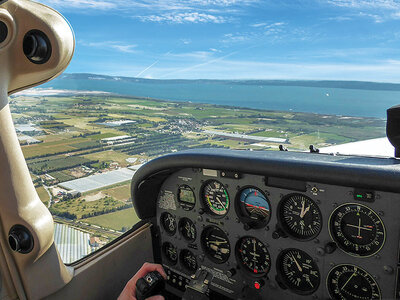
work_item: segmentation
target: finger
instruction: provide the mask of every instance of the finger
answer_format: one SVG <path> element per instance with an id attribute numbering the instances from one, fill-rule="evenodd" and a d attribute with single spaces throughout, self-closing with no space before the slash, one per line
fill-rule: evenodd
<path id="1" fill-rule="evenodd" d="M 151 297 L 145 299 L 147 300 L 164 300 L 164 297 L 160 295 L 155 295 L 157 296 L 153 296 Z"/>

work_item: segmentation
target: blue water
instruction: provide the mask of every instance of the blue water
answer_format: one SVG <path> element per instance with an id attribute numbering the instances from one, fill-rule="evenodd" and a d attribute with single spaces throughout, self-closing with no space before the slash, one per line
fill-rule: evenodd
<path id="1" fill-rule="evenodd" d="M 180 83 L 150 82 L 130 82 L 114 80 L 66 79 L 57 79 L 43 86 L 61 89 L 103 91 L 132 96 L 155 98 L 164 100 L 185 101 L 252 108 L 256 109 L 307 112 L 325 114 L 386 118 L 386 108 L 400 103 L 400 91 L 363 90 L 357 89 L 325 88 L 288 86 L 266 86 L 236 84 L 233 82 L 229 84 L 217 81 L 207 82 L 190 81 Z"/>

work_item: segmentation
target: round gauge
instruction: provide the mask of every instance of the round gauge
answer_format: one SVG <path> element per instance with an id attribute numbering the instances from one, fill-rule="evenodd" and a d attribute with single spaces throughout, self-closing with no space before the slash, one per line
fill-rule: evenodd
<path id="1" fill-rule="evenodd" d="M 178 188 L 178 201 L 183 209 L 188 211 L 193 209 L 195 205 L 196 200 L 195 195 L 192 189 L 187 185 L 183 185 Z"/>
<path id="2" fill-rule="evenodd" d="M 363 269 L 353 265 L 345 264 L 334 267 L 329 273 L 327 279 L 327 285 L 329 293 L 332 299 L 361 300 L 370 300 L 381 299 L 381 295 L 379 287 L 377 283 L 371 275 Z"/>
<path id="3" fill-rule="evenodd" d="M 196 256 L 189 250 L 185 249 L 180 252 L 180 261 L 183 266 L 188 270 L 194 272 L 196 271 L 198 266 Z"/>
<path id="4" fill-rule="evenodd" d="M 181 218 L 178 225 L 180 233 L 181 233 L 184 238 L 188 241 L 192 242 L 196 239 L 197 233 L 195 226 L 193 222 L 193 221 L 188 218 Z"/>
<path id="5" fill-rule="evenodd" d="M 239 262 L 244 266 L 245 270 L 249 271 L 252 275 L 262 276 L 268 273 L 270 269 L 271 263 L 270 255 L 265 245 L 261 241 L 256 238 L 252 237 L 242 237 L 238 242 L 236 246 L 236 254 Z"/>
<path id="6" fill-rule="evenodd" d="M 318 266 L 312 258 L 312 257 L 302 250 L 292 248 L 283 250 L 279 255 L 277 259 L 277 268 L 278 278 L 281 283 L 290 290 L 299 295 L 307 295 L 311 294 L 317 290 L 319 286 L 321 277 Z"/>
<path id="7" fill-rule="evenodd" d="M 226 262 L 229 258 L 230 254 L 230 244 L 227 235 L 221 229 L 216 226 L 207 226 L 203 231 L 201 237 L 201 242 L 205 253 L 210 260 L 216 263 L 222 263 Z"/>
<path id="8" fill-rule="evenodd" d="M 160 218 L 160 222 L 165 231 L 170 235 L 174 235 L 176 231 L 177 227 L 175 217 L 171 214 L 167 212 L 163 212 L 165 213 L 162 213 Z"/>
<path id="9" fill-rule="evenodd" d="M 210 213 L 217 216 L 224 216 L 227 212 L 229 208 L 229 197 L 227 192 L 224 186 L 220 182 L 213 180 L 206 182 L 202 190 L 202 196 L 205 206 Z"/>
<path id="10" fill-rule="evenodd" d="M 356 256 L 365 257 L 373 255 L 379 251 L 383 247 L 385 240 L 385 228 L 382 220 L 373 210 L 366 206 L 355 203 L 351 203 L 342 205 L 335 209 L 331 215 L 329 223 L 329 231 L 332 238 L 345 253 Z"/>
<path id="11" fill-rule="evenodd" d="M 283 230 L 294 239 L 306 241 L 315 238 L 319 234 L 322 228 L 322 216 L 318 205 L 311 199 L 301 194 L 292 194 L 283 198 L 279 204 L 278 213 L 278 217 Z"/>
<path id="12" fill-rule="evenodd" d="M 262 191 L 253 187 L 249 187 L 242 190 L 239 195 L 239 199 L 238 203 L 239 207 L 238 215 L 241 217 L 242 221 L 248 224 L 253 228 L 260 228 L 264 226 L 269 222 L 271 215 L 271 210 L 270 205 L 267 198 Z"/>
<path id="13" fill-rule="evenodd" d="M 178 259 L 178 253 L 177 249 L 173 244 L 169 242 L 165 242 L 162 247 L 163 251 L 164 254 L 168 261 L 172 263 L 172 264 L 176 264 Z"/>

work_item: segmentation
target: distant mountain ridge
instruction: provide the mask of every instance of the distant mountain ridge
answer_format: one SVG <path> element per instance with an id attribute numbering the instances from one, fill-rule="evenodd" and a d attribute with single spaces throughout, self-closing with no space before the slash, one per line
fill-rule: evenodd
<path id="1" fill-rule="evenodd" d="M 329 88 L 355 89 L 364 90 L 393 91 L 400 91 L 400 83 L 394 83 L 373 82 L 365 81 L 348 81 L 326 80 L 229 80 L 197 79 L 193 80 L 187 79 L 152 79 L 118 76 L 103 75 L 87 73 L 65 73 L 58 78 L 57 81 L 68 80 L 100 80 L 113 81 L 143 83 L 170 84 L 191 83 L 214 84 L 212 83 L 220 84 L 243 85 L 270 86 L 289 86 L 306 87 Z"/>

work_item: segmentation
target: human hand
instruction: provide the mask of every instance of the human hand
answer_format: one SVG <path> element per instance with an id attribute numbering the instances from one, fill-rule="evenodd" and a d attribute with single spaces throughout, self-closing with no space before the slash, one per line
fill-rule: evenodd
<path id="1" fill-rule="evenodd" d="M 153 271 L 158 271 L 163 277 L 166 281 L 167 277 L 166 274 L 162 266 L 158 264 L 153 264 L 145 262 L 143 265 L 135 275 L 129 280 L 124 289 L 118 298 L 118 300 L 137 300 L 136 295 L 136 283 L 138 279 Z M 160 295 L 156 295 L 146 299 L 151 300 L 162 300 L 165 298 L 164 297 Z"/>

